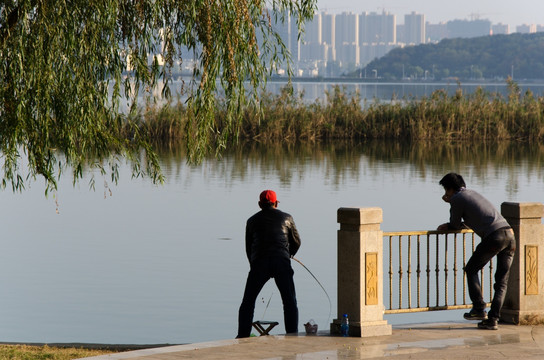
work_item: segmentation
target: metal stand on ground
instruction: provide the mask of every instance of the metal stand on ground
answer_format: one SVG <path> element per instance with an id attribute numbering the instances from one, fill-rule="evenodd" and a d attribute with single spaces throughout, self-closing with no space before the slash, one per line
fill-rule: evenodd
<path id="1" fill-rule="evenodd" d="M 256 321 L 252 323 L 253 327 L 259 332 L 260 336 L 269 335 L 269 333 L 275 326 L 279 324 L 278 322 L 274 321 Z M 265 326 L 267 327 L 265 329 L 264 325 Z"/>

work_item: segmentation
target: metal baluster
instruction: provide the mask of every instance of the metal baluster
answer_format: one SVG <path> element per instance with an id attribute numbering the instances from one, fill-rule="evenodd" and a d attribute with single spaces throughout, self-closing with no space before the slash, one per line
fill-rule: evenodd
<path id="1" fill-rule="evenodd" d="M 417 271 L 416 269 L 417 277 L 417 306 L 419 309 L 420 305 L 420 273 L 421 275 L 420 263 L 421 259 L 420 258 L 420 235 L 417 235 Z"/>
<path id="2" fill-rule="evenodd" d="M 407 278 L 408 284 L 408 308 L 412 308 L 411 303 L 412 288 L 411 285 L 411 242 L 412 236 L 408 234 L 408 252 L 407 250 L 408 258 Z"/>
<path id="3" fill-rule="evenodd" d="M 445 289 L 445 303 L 444 303 L 447 307 L 448 303 L 448 234 L 446 234 L 445 237 L 445 254 L 444 271 L 444 275 L 445 281 L 444 279 Z"/>
<path id="4" fill-rule="evenodd" d="M 465 234 L 463 234 L 463 305 L 467 305 L 466 296 L 467 289 L 466 276 L 465 270 L 466 264 L 466 250 L 467 240 Z M 473 243 L 474 242 L 474 238 L 472 238 Z"/>
<path id="5" fill-rule="evenodd" d="M 472 251 L 470 255 L 471 257 L 473 253 L 474 253 L 475 247 L 475 238 L 473 233 L 472 238 L 472 249 L 471 249 Z M 465 272 L 465 276 L 466 278 L 466 274 Z M 465 265 L 466 267 L 466 262 Z"/>
<path id="6" fill-rule="evenodd" d="M 392 280 L 393 276 L 392 267 L 392 236 L 389 236 L 389 309 L 392 309 Z"/>
<path id="7" fill-rule="evenodd" d="M 427 235 L 427 264 L 426 268 L 427 278 L 427 307 L 431 306 L 430 305 L 430 258 L 430 238 L 428 233 Z"/>
<path id="8" fill-rule="evenodd" d="M 399 309 L 402 309 L 402 278 L 403 274 L 402 267 L 402 244 L 401 239 L 402 241 L 402 237 L 400 234 L 398 237 L 399 257 L 399 272 L 398 270 L 399 276 Z"/>
<path id="9" fill-rule="evenodd" d="M 386 314 L 442 310 L 449 309 L 468 308 L 468 287 L 464 270 L 471 254 L 470 246 L 473 254 L 480 240 L 472 231 L 463 231 L 440 234 L 435 231 L 420 231 L 416 232 L 403 231 L 397 232 L 384 233 L 384 238 L 389 237 L 389 308 L 385 309 Z M 398 287 L 397 291 L 398 301 L 398 307 L 393 309 L 393 283 L 394 279 L 393 268 L 393 238 L 398 236 L 397 250 L 399 254 L 394 256 L 398 262 L 398 279 Z M 486 278 L 490 285 L 489 296 L 492 297 L 493 289 L 492 285 L 494 265 L 490 260 L 489 267 L 489 276 L 487 276 L 487 270 L 483 271 L 481 286 L 486 286 Z M 426 286 L 427 293 L 427 302 L 421 299 L 421 290 Z M 431 271 L 435 272 L 435 290 L 431 288 Z M 421 285 L 423 272 L 427 272 L 427 279 L 426 284 Z M 436 299 L 431 306 L 431 292 L 435 293 Z M 436 254 L 432 254 L 431 244 L 434 240 Z M 426 260 L 422 251 L 422 246 L 427 246 Z M 406 300 L 403 299 L 403 291 L 409 291 Z M 471 240 L 466 234 L 472 234 L 472 246 L 467 243 Z M 407 263 L 403 265 L 403 256 L 408 255 Z M 417 235 L 417 251 L 414 247 L 414 239 Z M 450 244 L 453 248 L 452 259 L 449 259 L 451 251 Z M 435 262 L 435 267 L 431 266 L 431 256 Z M 450 292 L 450 281 L 453 281 L 453 288 Z M 422 236 L 426 236 L 426 244 L 423 243 Z M 444 272 L 442 284 L 440 271 Z M 460 295 L 461 287 L 458 281 L 462 281 L 462 293 Z M 441 271 L 441 263 L 443 258 L 444 264 Z M 408 236 L 406 246 L 404 237 Z M 415 271 L 416 279 L 411 277 Z M 440 298 L 443 291 L 444 300 Z M 407 281 L 403 280 L 406 273 Z M 436 239 L 430 239 L 434 234 Z M 403 281 L 407 284 L 405 290 Z M 422 262 L 427 261 L 426 267 Z M 445 250 L 440 250 L 443 245 Z M 486 293 L 487 289 L 481 290 Z M 458 253 L 462 250 L 462 255 Z"/>
<path id="10" fill-rule="evenodd" d="M 439 259 L 439 237 L 437 233 L 436 236 L 436 264 L 435 268 L 436 278 L 436 306 L 439 306 Z"/>
<path id="11" fill-rule="evenodd" d="M 482 268 L 480 272 L 480 284 L 482 296 L 485 292 L 485 277 L 484 268 Z M 490 266 L 491 268 L 491 264 L 490 262 Z M 474 253 L 474 248 L 473 251 Z M 481 243 L 481 240 L 480 241 Z M 491 289 L 490 290 L 491 292 Z"/>
<path id="12" fill-rule="evenodd" d="M 462 302 L 465 306 L 466 304 L 466 282 L 465 278 L 466 278 L 465 274 L 466 258 L 466 237 L 464 233 L 463 235 L 463 296 L 462 298 L 463 302 Z"/>
<path id="13" fill-rule="evenodd" d="M 458 239 L 457 234 L 454 234 L 454 262 L 453 266 L 454 286 L 454 305 L 457 305 L 457 241 Z"/>

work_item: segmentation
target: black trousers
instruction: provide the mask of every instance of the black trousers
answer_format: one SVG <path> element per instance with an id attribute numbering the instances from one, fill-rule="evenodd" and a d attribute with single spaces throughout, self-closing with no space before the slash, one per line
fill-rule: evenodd
<path id="1" fill-rule="evenodd" d="M 298 310 L 293 276 L 294 272 L 291 266 L 291 262 L 289 258 L 281 257 L 267 257 L 256 260 L 252 263 L 248 276 L 241 306 L 239 310 L 238 327 L 238 333 L 237 338 L 250 337 L 254 313 L 255 303 L 258 296 L 263 287 L 270 278 L 274 278 L 276 284 L 281 295 L 283 305 L 285 329 L 286 333 L 298 333 Z"/>
<path id="2" fill-rule="evenodd" d="M 506 293 L 510 267 L 512 262 L 516 247 L 516 243 L 513 231 L 510 229 L 499 229 L 488 236 L 477 246 L 473 254 L 465 266 L 465 270 L 469 294 L 471 300 L 475 311 L 483 311 L 485 308 L 485 303 L 483 299 L 479 277 L 480 270 L 495 256 L 497 256 L 495 275 L 494 293 L 488 317 L 498 320 L 505 297 Z"/>

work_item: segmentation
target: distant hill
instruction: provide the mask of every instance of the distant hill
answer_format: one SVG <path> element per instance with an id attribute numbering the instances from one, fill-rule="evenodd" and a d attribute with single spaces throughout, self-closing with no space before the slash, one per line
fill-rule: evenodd
<path id="1" fill-rule="evenodd" d="M 496 35 L 473 38 L 464 38 L 446 39 L 436 44 L 426 44 L 394 49 L 384 56 L 371 62 L 359 72 L 353 75 L 359 77 L 364 73 L 369 77 L 376 77 L 387 80 L 413 79 L 442 80 L 449 78 L 457 78 L 461 80 L 478 80 L 485 79 L 502 80 L 513 75 L 515 81 L 522 79 L 544 79 L 544 32 L 539 33 L 527 34 Z"/>

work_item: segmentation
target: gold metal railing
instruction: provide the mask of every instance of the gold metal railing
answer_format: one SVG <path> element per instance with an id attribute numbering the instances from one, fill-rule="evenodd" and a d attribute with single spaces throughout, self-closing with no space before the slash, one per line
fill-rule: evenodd
<path id="1" fill-rule="evenodd" d="M 445 233 L 434 231 L 416 231 L 384 232 L 384 274 L 388 274 L 388 286 L 384 286 L 384 299 L 389 298 L 389 304 L 385 304 L 385 314 L 431 311 L 472 308 L 472 305 L 468 297 L 464 272 L 464 267 L 479 241 L 479 237 L 474 234 L 472 230 L 461 230 Z M 491 262 L 483 268 L 480 276 L 482 291 L 484 295 L 488 291 L 488 305 L 492 295 L 492 287 L 493 263 Z M 453 286 L 453 293 L 448 290 Z M 484 276 L 489 270 L 489 276 Z M 422 292 L 425 298 L 421 298 Z"/>

